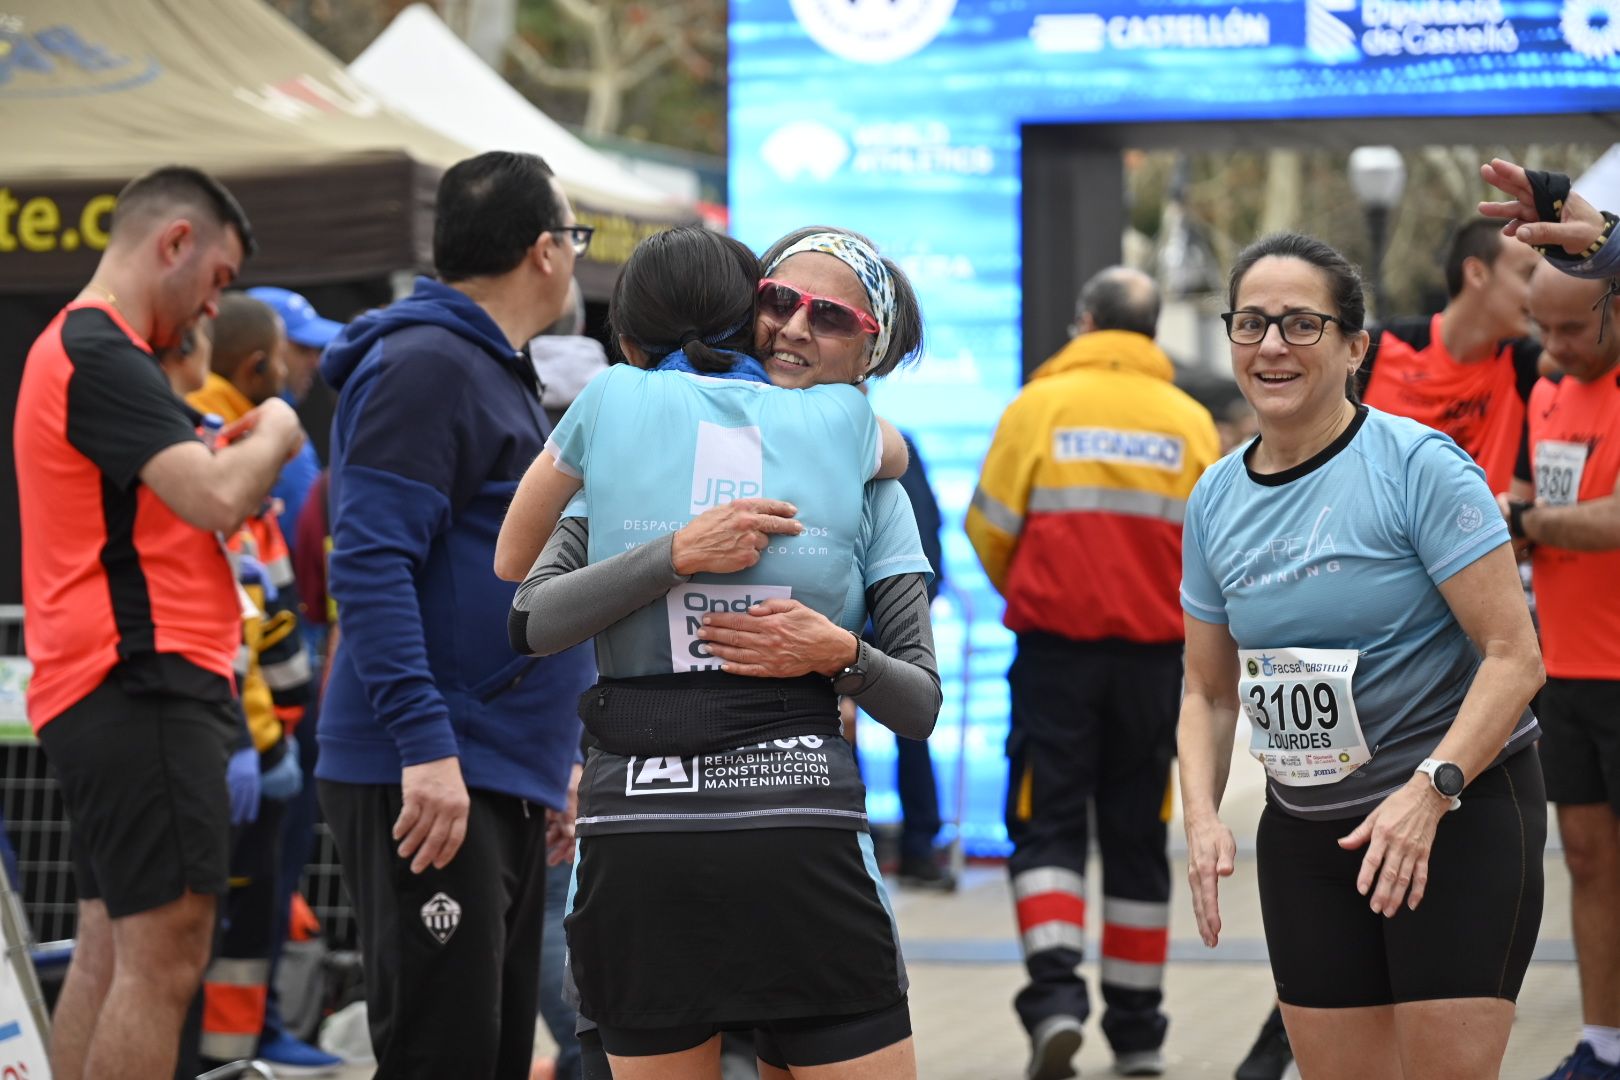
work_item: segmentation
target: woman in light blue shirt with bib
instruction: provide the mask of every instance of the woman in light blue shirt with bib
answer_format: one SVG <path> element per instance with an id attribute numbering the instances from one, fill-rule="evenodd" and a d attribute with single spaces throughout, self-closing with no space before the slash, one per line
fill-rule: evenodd
<path id="1" fill-rule="evenodd" d="M 558 528 L 513 605 L 513 643 L 541 653 L 594 632 L 604 678 L 582 701 L 582 718 L 597 741 L 580 787 L 580 859 L 568 928 L 581 1014 L 598 1024 L 617 1075 L 679 1078 L 717 1075 L 718 1029 L 753 1028 L 765 1077 L 816 1065 L 828 1075 L 914 1076 L 903 962 L 864 820 L 864 794 L 849 746 L 838 737 L 835 686 L 902 733 L 925 737 L 940 702 L 926 615 L 926 566 L 905 499 L 872 499 L 880 436 L 864 397 L 848 383 L 773 389 L 766 366 L 809 368 L 847 352 L 867 374 L 888 371 L 921 342 L 896 316 L 894 267 L 847 233 L 815 232 L 782 257 L 847 272 L 859 297 L 753 278 L 744 284 L 742 311 L 729 310 L 698 283 L 720 285 L 730 269 L 679 273 L 692 250 L 721 249 L 740 266 L 734 241 L 680 229 L 637 250 L 615 293 L 611 323 L 632 363 L 599 376 L 569 411 L 537 467 L 580 475 L 589 531 L 570 519 Z M 759 291 L 761 321 L 816 328 L 828 355 L 786 339 L 762 363 L 740 351 L 757 338 L 749 298 Z M 754 648 L 753 624 L 799 636 L 791 664 Z M 887 653 L 860 643 L 855 633 L 871 604 Z M 921 633 L 896 637 L 903 622 Z"/>
<path id="2" fill-rule="evenodd" d="M 1335 250 L 1309 237 L 1282 234 L 1257 242 L 1241 254 L 1232 272 L 1227 320 L 1234 378 L 1258 416 L 1259 436 L 1206 471 L 1188 503 L 1184 529 L 1185 685 L 1178 740 L 1192 895 L 1200 936 L 1213 948 L 1220 934 L 1219 879 L 1232 873 L 1236 844 L 1218 814 L 1241 707 L 1251 750 L 1269 776 L 1256 853 L 1267 944 L 1288 1034 L 1302 1074 L 1316 1080 L 1464 1080 L 1497 1075 L 1540 919 L 1546 815 L 1530 700 L 1544 675 L 1505 527 L 1481 471 L 1445 434 L 1355 403 L 1354 376 L 1369 346 L 1360 276 Z"/>

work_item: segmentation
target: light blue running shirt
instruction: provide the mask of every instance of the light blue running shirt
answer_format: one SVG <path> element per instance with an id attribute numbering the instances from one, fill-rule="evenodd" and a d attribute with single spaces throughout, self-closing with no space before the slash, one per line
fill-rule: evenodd
<path id="1" fill-rule="evenodd" d="M 1287 787 L 1268 777 L 1270 799 L 1299 817 L 1359 817 L 1409 780 L 1417 765 L 1433 751 L 1454 719 L 1481 661 L 1437 587 L 1510 538 L 1481 471 L 1449 437 L 1419 423 L 1362 406 L 1347 432 L 1311 460 L 1282 473 L 1258 477 L 1246 467 L 1247 447 L 1226 456 L 1203 475 L 1188 501 L 1184 528 L 1182 602 L 1185 613 L 1206 623 L 1227 624 L 1240 650 L 1329 649 L 1358 651 L 1350 689 L 1371 760 L 1335 782 Z M 1535 718 L 1527 708 L 1496 761 L 1528 746 L 1539 736 Z"/>
<path id="2" fill-rule="evenodd" d="M 912 505 L 903 485 L 897 480 L 873 480 L 865 486 L 862 519 L 854 551 L 854 573 L 850 575 L 848 591 L 842 612 L 834 621 L 844 628 L 861 635 L 868 619 L 866 592 L 881 581 L 904 574 L 921 573 L 927 583 L 933 581 L 934 573 L 923 549 Z"/>
<path id="3" fill-rule="evenodd" d="M 563 469 L 582 478 L 585 514 L 590 524 L 588 557 L 593 564 L 679 529 L 704 510 L 747 496 L 793 502 L 805 533 L 776 537 L 753 568 L 733 574 L 701 574 L 596 636 L 601 675 L 614 678 L 718 668 L 718 663 L 695 637 L 704 612 L 742 609 L 770 598 L 792 598 L 836 621 L 845 613 L 865 506 L 862 484 L 875 474 L 882 454 L 877 424 L 867 399 L 852 385 L 831 385 L 788 391 L 752 381 L 710 378 L 676 371 L 650 372 L 620 364 L 595 377 L 569 409 L 547 444 Z"/>

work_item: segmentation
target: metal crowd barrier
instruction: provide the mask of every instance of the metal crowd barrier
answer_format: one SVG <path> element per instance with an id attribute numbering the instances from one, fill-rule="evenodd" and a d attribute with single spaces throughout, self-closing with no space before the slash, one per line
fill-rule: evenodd
<path id="1" fill-rule="evenodd" d="M 16 857 L 16 890 L 25 919 L 40 950 L 51 952 L 51 943 L 70 943 L 76 932 L 76 895 L 70 851 L 70 831 L 57 784 L 29 727 L 23 705 L 28 670 L 24 649 L 22 606 L 0 604 L 0 780 L 0 809 L 3 813 L 6 833 Z M 317 823 L 314 853 L 303 876 L 302 893 L 321 922 L 332 949 L 357 948 L 353 913 L 343 889 L 335 845 L 324 823 Z"/>
<path id="2" fill-rule="evenodd" d="M 25 695 L 31 668 L 25 657 L 23 633 L 23 609 L 16 605 L 0 606 L 0 778 L 0 805 L 10 846 L 15 856 L 15 888 L 34 942 L 70 942 L 76 929 L 76 896 L 69 847 L 69 829 L 56 782 L 48 770 L 43 752 L 35 741 L 26 718 Z"/>

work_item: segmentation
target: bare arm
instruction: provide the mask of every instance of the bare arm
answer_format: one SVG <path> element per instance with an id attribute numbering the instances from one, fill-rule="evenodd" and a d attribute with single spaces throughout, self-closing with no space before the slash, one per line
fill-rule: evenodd
<path id="1" fill-rule="evenodd" d="M 1227 627 L 1184 616 L 1186 638 L 1184 688 L 1177 735 L 1180 782 L 1189 852 L 1189 879 L 1198 929 L 1206 946 L 1216 946 L 1221 928 L 1218 899 L 1219 878 L 1233 874 L 1236 847 L 1231 831 L 1219 818 L 1219 808 L 1227 784 L 1238 709 L 1238 648 Z"/>
<path id="2" fill-rule="evenodd" d="M 1515 477 L 1510 483 L 1510 487 L 1507 493 L 1497 495 L 1497 504 L 1504 521 L 1511 521 L 1511 505 L 1515 502 L 1527 503 L 1534 500 L 1534 486 L 1528 481 Z M 1511 541 L 1515 558 L 1521 563 L 1530 557 L 1531 542 L 1527 539 L 1515 539 Z"/>
<path id="3" fill-rule="evenodd" d="M 887 420 L 878 416 L 877 421 L 880 433 L 881 458 L 875 479 L 897 479 L 905 473 L 909 466 L 909 454 L 903 438 L 897 428 Z"/>
<path id="4" fill-rule="evenodd" d="M 536 457 L 524 474 L 498 534 L 494 565 L 496 575 L 506 581 L 523 581 L 546 545 L 563 511 L 582 485 L 582 480 L 561 470 L 549 447 Z"/>
<path id="5" fill-rule="evenodd" d="M 234 532 L 245 518 L 257 510 L 269 492 L 283 464 L 301 447 L 305 436 L 292 409 L 280 400 L 273 397 L 221 432 L 221 439 L 234 440 L 213 453 L 199 442 L 176 443 L 157 453 L 143 466 L 138 476 L 178 516 L 197 528 L 226 533 Z"/>
<path id="6" fill-rule="evenodd" d="M 1529 702 L 1545 680 L 1538 641 L 1524 600 L 1518 573 L 1508 548 L 1504 543 L 1439 585 L 1439 590 L 1457 620 L 1484 658 L 1454 721 L 1433 756 L 1459 764 L 1470 781 L 1491 762 L 1507 742 Z M 1433 790 L 1426 777 L 1420 777 L 1424 789 Z"/>
<path id="7" fill-rule="evenodd" d="M 1545 681 L 1540 652 L 1509 545 L 1504 543 L 1442 583 L 1439 592 L 1483 658 L 1456 717 L 1431 757 L 1459 765 L 1470 783 L 1501 752 L 1534 693 Z M 1428 859 L 1439 820 L 1450 807 L 1425 775 L 1415 773 L 1405 786 L 1388 797 L 1340 844 L 1347 849 L 1367 846 L 1357 885 L 1374 912 L 1392 916 L 1403 903 L 1414 910 L 1424 896 L 1428 875 Z"/>
<path id="8" fill-rule="evenodd" d="M 1487 182 L 1512 197 L 1509 201 L 1479 203 L 1479 211 L 1486 216 L 1508 221 L 1502 232 L 1544 252 L 1561 272 L 1584 279 L 1597 280 L 1613 278 L 1620 270 L 1620 232 L 1615 213 L 1596 209 L 1578 193 L 1570 190 L 1561 204 L 1555 203 L 1556 219 L 1543 219 L 1537 206 L 1534 190 L 1523 167 L 1499 158 L 1481 166 L 1481 175 Z"/>
<path id="9" fill-rule="evenodd" d="M 1620 548 L 1620 484 L 1609 496 L 1581 502 L 1570 506 L 1538 506 L 1523 513 L 1521 518 L 1526 538 L 1532 542 L 1572 551 L 1601 551 Z"/>

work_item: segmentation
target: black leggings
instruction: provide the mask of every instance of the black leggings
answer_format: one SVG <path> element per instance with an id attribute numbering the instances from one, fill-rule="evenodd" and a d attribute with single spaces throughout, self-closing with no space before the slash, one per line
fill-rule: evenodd
<path id="1" fill-rule="evenodd" d="M 1289 1005 L 1320 1008 L 1367 1007 L 1426 1000 L 1480 997 L 1516 1000 L 1535 945 L 1543 904 L 1543 854 L 1546 838 L 1546 799 L 1538 756 L 1532 747 L 1476 777 L 1463 794 L 1461 808 L 1442 817 L 1429 857 L 1427 890 L 1416 912 L 1402 905 L 1393 918 L 1375 914 L 1355 886 L 1366 848 L 1345 851 L 1335 842 L 1358 826 L 1360 819 L 1308 820 L 1294 817 L 1267 803 L 1258 829 L 1257 856 L 1262 915 L 1279 1000 Z"/>

